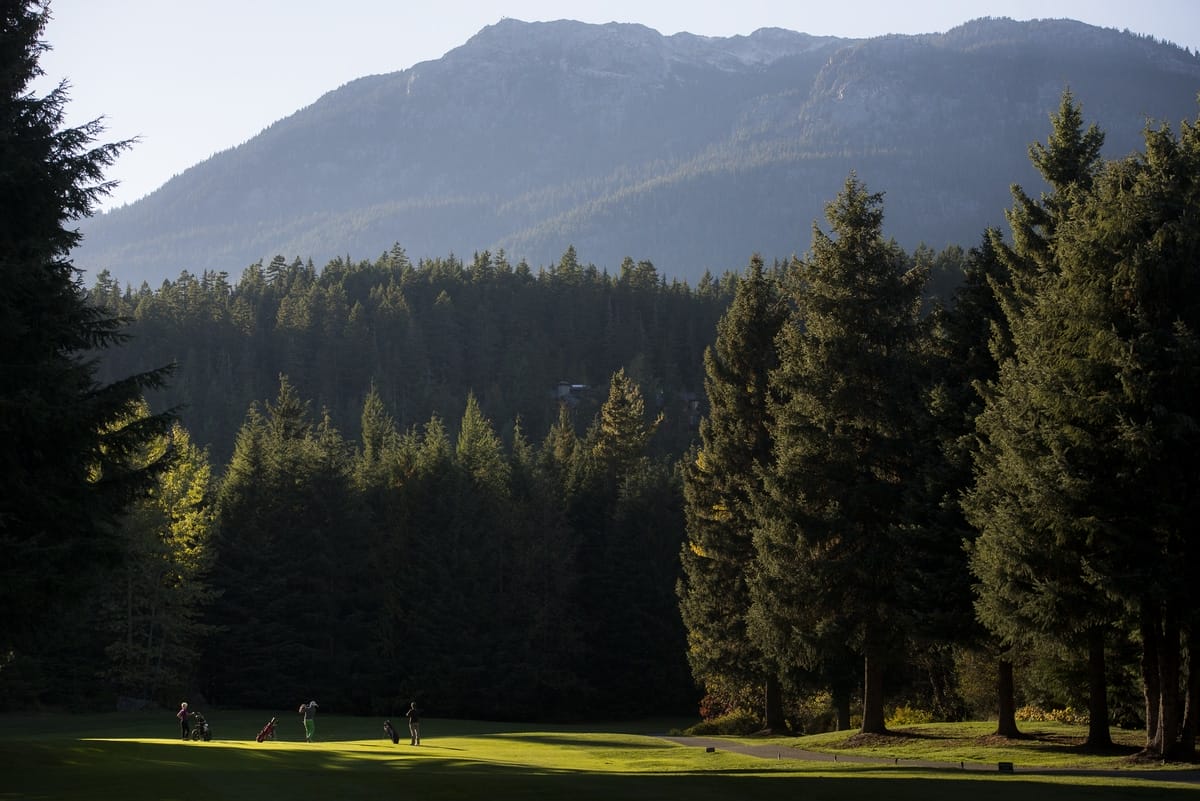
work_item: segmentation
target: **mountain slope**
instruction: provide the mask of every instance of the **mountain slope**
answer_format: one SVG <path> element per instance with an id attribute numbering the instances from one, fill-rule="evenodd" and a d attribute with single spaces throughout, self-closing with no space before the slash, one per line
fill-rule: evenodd
<path id="1" fill-rule="evenodd" d="M 159 281 L 185 270 L 238 272 L 251 262 L 276 256 L 375 258 L 397 241 L 416 257 L 504 248 L 510 260 L 549 265 L 572 243 L 583 258 L 613 272 L 624 256 L 651 260 L 662 274 L 694 282 L 704 270 L 740 269 L 754 251 L 776 259 L 807 249 L 813 223 L 853 169 L 873 191 L 886 191 L 886 231 L 905 245 L 975 244 L 985 226 L 1001 224 L 1013 181 L 1038 189 L 1026 155 L 1028 144 L 1046 136 L 1062 90 L 1069 85 L 1087 116 L 1107 131 L 1107 155 L 1123 155 L 1138 147 L 1146 118 L 1178 123 L 1195 117 L 1200 60 L 1174 45 L 1066 20 L 1026 22 L 985 18 L 941 34 L 849 40 L 765 28 L 745 37 L 664 36 L 640 25 L 502 20 L 434 62 L 350 82 L 241 145 L 198 164 L 139 202 L 87 221 L 76 264 L 87 270 L 109 269 L 121 282 Z"/>

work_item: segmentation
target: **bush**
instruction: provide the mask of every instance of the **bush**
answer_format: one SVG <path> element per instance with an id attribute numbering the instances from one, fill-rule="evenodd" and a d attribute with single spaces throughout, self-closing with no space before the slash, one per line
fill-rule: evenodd
<path id="1" fill-rule="evenodd" d="M 884 723 L 888 728 L 915 725 L 934 722 L 935 717 L 931 711 L 915 708 L 906 704 L 894 708 Z"/>
<path id="2" fill-rule="evenodd" d="M 788 710 L 788 723 L 792 731 L 797 734 L 809 734 L 820 733 L 834 730 L 836 723 L 836 716 L 833 706 L 832 697 L 829 692 L 825 691 L 800 698 L 793 707 Z"/>
<path id="3" fill-rule="evenodd" d="M 1069 706 L 1061 709 L 1045 710 L 1035 705 L 1026 705 L 1016 711 L 1015 716 L 1019 721 L 1034 722 L 1055 722 L 1072 725 L 1088 725 L 1090 719 L 1088 713 Z"/>
<path id="4" fill-rule="evenodd" d="M 704 720 L 686 730 L 688 735 L 729 735 L 742 736 L 752 734 L 762 729 L 762 722 L 757 715 L 743 710 L 736 710 L 720 716 Z"/>
<path id="5" fill-rule="evenodd" d="M 762 703 L 762 688 L 754 685 L 745 685 L 724 677 L 708 677 L 704 683 L 705 694 L 699 705 L 700 717 L 704 720 L 715 719 L 736 711 L 755 709 Z"/>

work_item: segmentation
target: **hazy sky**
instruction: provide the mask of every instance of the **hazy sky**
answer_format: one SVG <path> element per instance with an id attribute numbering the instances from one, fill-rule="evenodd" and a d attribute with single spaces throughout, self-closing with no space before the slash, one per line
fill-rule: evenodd
<path id="1" fill-rule="evenodd" d="M 47 81 L 70 81 L 69 123 L 105 117 L 106 141 L 137 137 L 140 143 L 123 155 L 107 176 L 122 183 L 105 204 L 109 207 L 135 201 L 194 164 L 249 139 L 275 121 L 309 105 L 325 93 L 363 75 L 396 71 L 439 57 L 505 16 L 527 21 L 569 19 L 595 23 L 637 22 L 667 34 L 683 31 L 710 36 L 746 35 L 761 27 L 779 27 L 812 34 L 850 37 L 941 32 L 974 18 L 988 16 L 1018 19 L 1064 18 L 1151 35 L 1200 52 L 1200 3 L 1195 0 L 971 0 L 902 3 L 895 0 L 738 0 L 734 2 L 634 0 L 142 0 L 50 0 L 53 17 L 44 36 L 52 50 L 41 59 Z"/>

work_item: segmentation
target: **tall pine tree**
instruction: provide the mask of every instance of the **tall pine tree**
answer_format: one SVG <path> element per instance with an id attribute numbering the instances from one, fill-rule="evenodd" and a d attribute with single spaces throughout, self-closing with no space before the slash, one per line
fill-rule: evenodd
<path id="1" fill-rule="evenodd" d="M 997 332 L 1007 330 L 996 292 L 1009 283 L 1008 274 L 995 250 L 996 230 L 987 230 L 979 246 L 969 252 L 961 285 L 953 293 L 949 307 L 936 310 L 933 343 L 936 379 L 929 397 L 940 455 L 929 475 L 931 513 L 925 527 L 931 534 L 934 575 L 923 575 L 917 584 L 922 606 L 939 618 L 942 635 L 960 647 L 971 647 L 973 643 L 996 652 L 997 676 L 997 734 L 1008 737 L 1020 736 L 1016 721 L 1015 688 L 1010 644 L 984 637 L 973 606 L 974 594 L 965 543 L 973 541 L 978 531 L 968 523 L 961 507 L 962 494 L 973 485 L 973 455 L 976 448 L 976 419 L 983 408 L 983 388 L 998 378 L 997 349 L 990 345 Z M 1010 348 L 1010 337 L 1004 336 L 1005 348 Z"/>
<path id="2" fill-rule="evenodd" d="M 626 711 L 660 712 L 663 699 L 678 688 L 663 678 L 676 673 L 661 667 L 651 674 L 648 667 L 661 657 L 662 635 L 655 619 L 664 614 L 677 621 L 671 593 L 678 575 L 670 574 L 665 588 L 648 586 L 643 578 L 647 570 L 659 569 L 652 561 L 665 558 L 644 535 L 643 522 L 628 515 L 629 506 L 646 503 L 643 493 L 664 479 L 646 454 L 648 443 L 661 418 L 647 420 L 644 397 L 638 385 L 621 369 L 611 376 L 608 395 L 580 447 L 566 499 L 569 520 L 579 541 L 579 607 L 587 664 L 579 667 L 591 680 L 597 712 L 616 693 L 620 693 Z M 666 558 L 677 565 L 679 541 L 675 540 Z M 678 632 L 676 659 L 682 662 L 682 631 Z"/>
<path id="3" fill-rule="evenodd" d="M 770 419 L 775 452 L 765 477 L 766 494 L 758 510 L 759 526 L 755 535 L 759 566 L 753 584 L 755 625 L 761 644 L 782 660 L 799 650 L 789 639 L 843 634 L 865 661 L 863 732 L 885 731 L 883 681 L 886 665 L 899 659 L 907 615 L 901 601 L 908 505 L 905 483 L 911 476 L 909 435 L 924 409 L 919 367 L 921 336 L 920 303 L 926 272 L 910 268 L 906 254 L 882 236 L 882 195 L 870 193 L 852 173 L 838 197 L 826 206 L 831 236 L 814 226 L 810 258 L 794 262 L 791 286 L 794 316 L 781 332 Z"/>
<path id="4" fill-rule="evenodd" d="M 214 526 L 212 503 L 211 471 L 206 453 L 193 444 L 187 431 L 176 423 L 169 437 L 155 441 L 142 458 L 146 461 L 156 460 L 169 448 L 173 451 L 170 468 L 163 472 L 149 494 L 136 502 L 122 520 L 121 533 L 126 543 L 124 568 L 113 573 L 100 596 L 104 630 L 108 634 L 106 674 L 121 694 L 166 704 L 195 685 L 197 660 L 209 631 L 201 618 L 214 597 L 208 576 L 213 560 L 212 538 Z"/>
<path id="5" fill-rule="evenodd" d="M 1114 402 L 1112 376 L 1101 375 L 1103 358 L 1094 352 L 1113 343 L 1101 331 L 1094 304 L 1061 309 L 1058 304 L 1083 302 L 1066 298 L 1063 293 L 1081 287 L 1077 276 L 1072 284 L 1063 284 L 1058 239 L 1088 195 L 1101 165 L 1099 152 L 1104 136 L 1094 125 L 1084 130 L 1081 110 L 1067 90 L 1053 119 L 1047 144 L 1034 143 L 1029 157 L 1052 190 L 1036 202 L 1015 186 L 1013 207 L 1008 215 L 1014 243 L 1009 247 L 994 232 L 991 239 L 1004 270 L 1004 282 L 992 282 L 1004 313 L 993 329 L 992 352 L 1000 366 L 996 380 L 979 383 L 986 405 L 977 420 L 976 482 L 964 501 L 969 521 L 981 533 L 973 545 L 971 566 L 982 587 L 977 605 L 981 621 L 1010 645 L 1039 634 L 1087 648 L 1090 676 L 1091 744 L 1099 748 L 1109 742 L 1104 660 L 1106 610 L 1101 599 L 1080 575 L 1089 547 L 1080 527 L 1071 525 L 1072 515 L 1087 515 L 1087 493 L 1100 490 L 1104 471 L 1066 465 L 1061 451 L 1070 447 L 1077 456 L 1089 448 L 1094 460 L 1103 452 L 1103 418 Z M 1058 382 L 1084 395 L 1075 397 L 1060 391 Z"/>
<path id="6" fill-rule="evenodd" d="M 1077 210 L 1058 247 L 1062 276 L 1056 291 L 1062 331 L 1069 332 L 1077 318 L 1093 330 L 1073 351 L 1068 370 L 1058 369 L 1057 383 L 1069 416 L 1070 446 L 1061 459 L 1077 478 L 1088 478 L 1096 489 L 1076 523 L 1086 547 L 1082 579 L 1132 614 L 1142 638 L 1148 752 L 1159 758 L 1193 758 L 1200 696 L 1195 632 L 1200 622 L 1194 577 L 1200 553 L 1191 534 L 1198 511 L 1195 488 L 1200 480 L 1200 344 L 1200 233 L 1192 221 L 1200 210 L 1200 133 L 1187 122 L 1177 139 L 1167 127 L 1146 130 L 1144 153 L 1113 164 L 1096 178 L 1093 194 Z"/>
<path id="7" fill-rule="evenodd" d="M 700 423 L 701 446 L 684 463 L 683 482 L 688 539 L 681 556 L 684 575 L 679 584 L 680 609 L 688 636 L 688 658 L 694 678 L 708 689 L 725 685 L 762 687 L 762 713 L 765 726 L 777 732 L 785 728 L 778 665 L 765 657 L 746 631 L 750 605 L 749 578 L 755 568 L 755 550 L 752 535 L 755 497 L 761 493 L 761 468 L 770 463 L 772 442 L 768 427 L 769 374 L 779 364 L 774 343 L 788 313 L 776 277 L 766 273 L 762 260 L 756 255 L 738 282 L 733 302 L 718 324 L 716 342 L 705 351 L 705 390 L 710 410 Z"/>
<path id="8" fill-rule="evenodd" d="M 265 414 L 252 405 L 238 438 L 237 447 L 217 496 L 218 545 L 214 579 L 222 594 L 213 606 L 211 622 L 224 630 L 206 654 L 210 699 L 218 703 L 271 705 L 281 709 L 318 693 L 344 709 L 360 703 L 354 681 L 343 680 L 362 669 L 365 617 L 361 591 L 366 579 L 368 549 L 358 505 L 352 501 L 351 463 L 343 441 L 326 417 L 317 425 L 311 421 L 308 404 L 301 399 L 286 377 L 281 377 L 277 399 L 265 405 Z"/>
<path id="9" fill-rule="evenodd" d="M 0 10 L 0 237 L 0 269 L 5 287 L 0 299 L 0 465 L 0 550 L 5 554 L 0 571 L 0 653 L 5 661 L 28 654 L 48 622 L 93 588 L 91 580 L 121 560 L 115 522 L 127 505 L 147 488 L 164 461 L 147 464 L 129 458 L 155 436 L 167 433 L 171 420 L 165 415 L 133 415 L 145 391 L 163 384 L 166 370 L 145 371 L 106 385 L 97 382 L 95 353 L 121 342 L 124 323 L 90 303 L 68 254 L 81 238 L 72 223 L 91 214 L 96 201 L 112 187 L 103 182 L 103 172 L 129 143 L 92 145 L 103 129 L 98 121 L 78 127 L 64 127 L 67 92 L 63 83 L 42 98 L 32 94 L 31 83 L 42 73 L 38 61 L 46 46 L 41 40 L 48 14 L 46 2 L 5 2 Z"/>

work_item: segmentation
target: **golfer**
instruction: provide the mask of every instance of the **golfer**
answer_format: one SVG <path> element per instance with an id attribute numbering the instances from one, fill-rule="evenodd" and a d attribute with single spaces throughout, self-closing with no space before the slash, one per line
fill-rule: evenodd
<path id="1" fill-rule="evenodd" d="M 298 711 L 303 717 L 303 722 L 305 730 L 306 742 L 312 742 L 315 732 L 315 715 L 318 705 L 315 700 L 311 700 L 306 704 L 301 704 Z"/>
<path id="2" fill-rule="evenodd" d="M 182 740 L 188 740 L 190 733 L 190 725 L 188 709 L 188 702 L 182 702 L 179 711 L 175 714 L 180 723 L 181 728 Z"/>
<path id="3" fill-rule="evenodd" d="M 411 739 L 411 745 L 420 745 L 420 713 L 414 700 L 406 714 L 408 720 Z"/>

